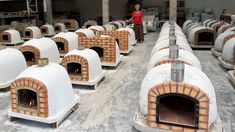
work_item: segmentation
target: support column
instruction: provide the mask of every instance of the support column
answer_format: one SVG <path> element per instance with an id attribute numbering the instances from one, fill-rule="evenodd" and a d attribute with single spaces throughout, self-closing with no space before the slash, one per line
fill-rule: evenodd
<path id="1" fill-rule="evenodd" d="M 177 0 L 168 0 L 170 1 L 169 14 L 170 12 L 169 16 L 170 20 L 175 21 L 176 23 L 177 19 Z"/>
<path id="2" fill-rule="evenodd" d="M 109 19 L 109 0 L 102 0 L 102 12 L 103 20 L 103 24 L 108 24 L 110 20 Z"/>
<path id="3" fill-rule="evenodd" d="M 53 20 L 52 7 L 52 1 L 50 0 L 43 0 L 44 16 L 45 21 L 49 24 L 53 24 Z"/>

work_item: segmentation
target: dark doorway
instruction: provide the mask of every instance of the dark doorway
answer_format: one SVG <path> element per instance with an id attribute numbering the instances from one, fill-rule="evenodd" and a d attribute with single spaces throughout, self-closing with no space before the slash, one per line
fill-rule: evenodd
<path id="1" fill-rule="evenodd" d="M 70 75 L 77 75 L 81 76 L 82 74 L 82 65 L 81 64 L 72 62 L 73 63 L 68 63 L 67 66 L 67 70 Z"/>
<path id="2" fill-rule="evenodd" d="M 31 90 L 25 89 L 21 89 L 17 91 L 18 101 L 18 106 L 24 108 L 36 110 L 38 109 L 37 104 L 38 102 L 37 97 L 37 93 Z"/>
<path id="3" fill-rule="evenodd" d="M 157 118 L 160 123 L 163 123 L 172 125 L 176 125 L 187 127 L 191 127 L 196 128 L 198 125 L 198 113 L 199 115 L 198 108 L 198 101 L 190 97 L 184 95 L 176 94 L 170 94 L 166 95 L 163 95 L 158 97 L 157 100 L 157 108 L 158 116 Z"/>
<path id="4" fill-rule="evenodd" d="M 29 51 L 24 51 L 26 52 L 22 52 L 27 62 L 31 62 L 35 63 L 35 54 L 34 53 Z"/>
<path id="5" fill-rule="evenodd" d="M 2 35 L 2 40 L 5 41 L 9 41 L 9 36 L 7 35 Z"/>
<path id="6" fill-rule="evenodd" d="M 71 23 L 67 22 L 63 23 L 65 24 L 66 28 L 71 28 Z"/>
<path id="7" fill-rule="evenodd" d="M 104 52 L 103 48 L 97 47 L 91 47 L 90 49 L 94 50 L 95 51 L 96 51 L 100 58 L 103 58 L 104 56 Z"/>
<path id="8" fill-rule="evenodd" d="M 59 26 L 56 26 L 55 29 L 55 31 L 60 32 L 61 30 Z"/>
<path id="9" fill-rule="evenodd" d="M 57 47 L 60 52 L 64 52 L 65 48 L 64 43 L 62 42 L 56 42 Z"/>
<path id="10" fill-rule="evenodd" d="M 119 39 L 116 39 L 116 41 L 119 47 L 120 47 L 119 43 L 120 45 L 119 40 Z"/>
<path id="11" fill-rule="evenodd" d="M 47 29 L 46 28 L 42 28 L 41 31 L 43 34 L 47 33 Z"/>
<path id="12" fill-rule="evenodd" d="M 213 43 L 214 35 L 214 34 L 210 32 L 201 32 L 203 33 L 199 33 L 198 42 L 199 45 L 213 45 L 214 41 Z"/>
<path id="13" fill-rule="evenodd" d="M 30 35 L 31 37 L 31 32 L 29 31 L 25 31 L 25 36 L 29 37 Z"/>
<path id="14" fill-rule="evenodd" d="M 92 26 L 93 25 L 86 25 L 86 28 L 88 28 Z"/>

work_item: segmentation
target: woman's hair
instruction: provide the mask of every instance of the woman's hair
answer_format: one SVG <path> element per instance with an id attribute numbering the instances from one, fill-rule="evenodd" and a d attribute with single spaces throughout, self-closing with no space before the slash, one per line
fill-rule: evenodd
<path id="1" fill-rule="evenodd" d="M 140 3 L 135 3 L 135 8 L 138 4 L 140 8 L 141 11 L 142 7 Z"/>

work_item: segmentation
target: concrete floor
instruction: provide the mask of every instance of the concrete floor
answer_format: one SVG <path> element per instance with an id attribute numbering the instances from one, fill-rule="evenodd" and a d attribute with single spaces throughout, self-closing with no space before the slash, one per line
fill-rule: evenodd
<path id="1" fill-rule="evenodd" d="M 24 120 L 18 120 L 14 122 L 9 122 L 6 110 L 9 108 L 9 92 L 0 92 L 0 131 L 13 132 L 13 131 L 22 132 L 52 131 L 69 132 L 71 131 L 88 132 L 136 132 L 132 125 L 132 120 L 134 113 L 138 106 L 138 99 L 140 86 L 143 79 L 146 74 L 147 63 L 150 58 L 151 49 L 152 49 L 157 39 L 157 33 L 151 33 L 147 35 L 146 34 L 145 43 L 137 45 L 129 56 L 125 56 L 122 62 L 116 70 L 108 70 L 106 73 L 106 78 L 95 91 L 85 94 L 82 92 L 80 105 L 77 111 L 76 111 L 65 120 L 58 129 L 51 129 L 48 125 Z M 210 51 L 195 51 L 195 54 L 199 57 L 204 71 L 209 77 L 214 85 L 216 93 L 219 112 L 221 118 L 224 123 L 227 132 L 235 131 L 235 91 L 228 80 L 227 72 L 222 70 L 218 64 L 217 60 L 211 55 Z M 78 93 L 77 86 L 75 86 L 75 93 Z"/>

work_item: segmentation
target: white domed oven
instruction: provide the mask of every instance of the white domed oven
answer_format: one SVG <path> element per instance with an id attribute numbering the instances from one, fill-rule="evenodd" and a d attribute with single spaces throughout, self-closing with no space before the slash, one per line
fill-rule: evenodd
<path id="1" fill-rule="evenodd" d="M 66 71 L 63 67 L 58 64 L 54 63 L 50 63 L 47 65 L 43 64 L 33 66 L 27 69 L 19 75 L 15 81 L 11 85 L 11 109 L 7 112 L 11 119 L 18 118 L 40 122 L 50 124 L 54 127 L 58 127 L 62 120 L 67 116 L 78 106 L 79 100 L 79 96 L 74 94 L 73 91 L 72 85 L 70 81 L 69 77 Z M 40 61 L 46 61 L 45 59 Z"/>
<path id="2" fill-rule="evenodd" d="M 97 25 L 95 26 L 91 26 L 87 29 L 91 29 L 95 34 L 99 34 L 99 32 L 104 31 L 105 31 L 105 28 L 102 26 Z"/>
<path id="3" fill-rule="evenodd" d="M 125 30 L 119 30 L 119 29 L 115 31 L 102 31 L 101 30 L 100 35 L 105 35 L 115 38 L 119 48 L 120 52 L 121 53 L 125 54 L 129 54 L 131 51 L 133 47 L 131 45 L 131 41 L 129 32 Z"/>
<path id="4" fill-rule="evenodd" d="M 232 27 L 233 26 L 229 24 L 225 24 L 220 27 L 219 28 L 217 32 L 217 36 L 221 34 L 222 33 L 223 33 L 228 29 Z"/>
<path id="5" fill-rule="evenodd" d="M 55 33 L 53 25 L 46 24 L 46 25 L 41 26 L 40 29 L 43 36 L 47 37 L 51 37 L 55 35 Z"/>
<path id="6" fill-rule="evenodd" d="M 217 37 L 215 41 L 215 45 L 213 49 L 212 48 L 212 53 L 216 56 L 218 57 L 222 55 L 222 52 L 225 42 L 229 40 L 231 35 L 235 34 L 235 31 L 227 31 L 223 33 L 222 33 Z"/>
<path id="7" fill-rule="evenodd" d="M 79 27 L 79 26 L 78 22 L 74 19 L 61 19 L 58 21 L 65 24 L 63 25 L 65 25 L 67 30 L 72 31 L 76 31 Z"/>
<path id="8" fill-rule="evenodd" d="M 92 49 L 93 50 L 97 52 L 101 60 L 102 64 L 102 66 L 106 66 L 115 67 L 120 63 L 121 59 L 122 56 L 120 54 L 118 45 L 115 39 L 116 38 L 114 38 L 107 36 L 102 36 L 100 37 L 95 37 L 89 38 L 83 37 L 79 38 L 79 45 L 84 46 L 86 48 Z"/>
<path id="9" fill-rule="evenodd" d="M 121 28 L 116 31 L 128 31 L 129 32 L 131 41 L 131 45 L 134 45 L 132 46 L 136 45 L 137 42 L 134 30 L 131 28 L 127 27 L 125 28 Z"/>
<path id="10" fill-rule="evenodd" d="M 0 89 L 6 88 L 10 86 L 10 85 L 16 78 L 19 74 L 27 68 L 27 65 L 25 59 L 23 55 L 19 50 L 8 48 L 6 48 L 0 45 L 0 80 Z"/>
<path id="11" fill-rule="evenodd" d="M 232 35 L 231 35 L 223 41 L 225 41 L 225 42 L 222 53 L 222 56 L 220 57 L 219 58 L 220 61 L 223 66 L 227 69 L 234 69 L 235 61 L 235 34 L 234 34 Z"/>
<path id="12" fill-rule="evenodd" d="M 117 21 L 114 21 L 112 22 L 109 23 L 113 25 L 117 28 L 115 29 L 123 28 L 123 24 L 121 22 Z"/>
<path id="13" fill-rule="evenodd" d="M 35 26 L 32 26 L 25 28 L 23 35 L 23 38 L 21 39 L 25 40 L 29 40 L 34 38 L 37 39 L 41 38 L 42 36 L 40 28 L 39 28 Z"/>
<path id="14" fill-rule="evenodd" d="M 116 27 L 114 25 L 110 24 L 107 24 L 102 26 L 105 28 L 105 31 L 112 31 L 116 30 Z"/>
<path id="15" fill-rule="evenodd" d="M 90 38 L 91 37 L 95 37 L 95 33 L 90 29 L 78 29 L 78 30 L 74 32 L 80 37 L 86 37 Z"/>
<path id="16" fill-rule="evenodd" d="M 192 48 L 193 46 L 200 47 L 198 46 L 205 47 L 210 47 L 212 48 L 214 44 L 216 36 L 216 32 L 211 28 L 205 27 L 200 26 L 202 27 L 197 27 L 191 30 L 190 34 L 189 35 L 189 43 L 190 41 Z"/>
<path id="17" fill-rule="evenodd" d="M 23 39 L 22 41 L 20 34 L 17 30 L 12 29 L 8 29 L 10 30 L 7 30 L 1 33 L 1 43 L 5 45 L 14 45 L 21 44 L 23 43 Z"/>
<path id="18" fill-rule="evenodd" d="M 148 73 L 143 80 L 139 96 L 139 108 L 136 113 L 134 117 L 134 126 L 139 130 L 144 131 L 148 130 L 157 131 L 163 130 L 180 131 L 193 131 L 200 132 L 198 131 L 223 132 L 222 124 L 219 118 L 217 110 L 216 98 L 214 88 L 211 82 L 208 78 L 202 71 L 197 68 L 177 62 L 169 64 L 165 64 L 152 68 Z"/>
<path id="19" fill-rule="evenodd" d="M 64 23 L 57 23 L 54 25 L 54 29 L 55 33 L 65 32 L 66 31 L 66 27 Z"/>
<path id="20" fill-rule="evenodd" d="M 94 88 L 102 81 L 104 77 L 104 73 L 102 70 L 101 63 L 100 59 L 98 55 L 94 50 L 88 49 L 75 49 L 66 54 L 62 61 L 62 65 L 64 66 L 68 73 L 73 84 L 85 85 L 94 86 Z"/>
<path id="21" fill-rule="evenodd" d="M 40 39 L 32 39 L 23 44 L 19 49 L 23 54 L 26 60 L 28 66 L 32 66 L 33 65 L 38 64 L 39 59 L 42 58 L 48 58 L 50 62 L 59 63 L 60 63 L 60 57 L 58 49 L 56 43 L 52 40 L 48 38 L 42 38 Z"/>
<path id="22" fill-rule="evenodd" d="M 220 27 L 226 24 L 228 24 L 222 21 L 219 21 L 215 23 L 210 27 L 213 28 L 216 33 Z"/>
<path id="23" fill-rule="evenodd" d="M 53 42 L 54 40 L 56 44 L 60 53 L 60 57 L 61 55 L 62 57 L 70 51 L 74 49 L 78 48 L 78 35 L 75 33 L 71 32 L 67 32 L 65 33 L 60 33 L 56 35 L 52 38 Z"/>
<path id="24" fill-rule="evenodd" d="M 90 26 L 94 26 L 98 25 L 97 22 L 98 21 L 92 20 L 87 20 L 89 21 L 85 22 L 83 27 L 85 28 L 89 28 Z"/>
<path id="25" fill-rule="evenodd" d="M 170 63 L 175 60 L 180 60 L 184 62 L 185 64 L 190 65 L 196 67 L 201 70 L 201 66 L 200 62 L 196 56 L 192 53 L 185 50 L 179 49 L 178 50 L 179 46 L 177 45 L 175 46 L 170 46 L 170 48 L 161 50 L 155 53 L 151 58 L 148 64 L 148 68 L 147 66 L 148 71 L 152 69 L 154 67 L 164 64 Z"/>

